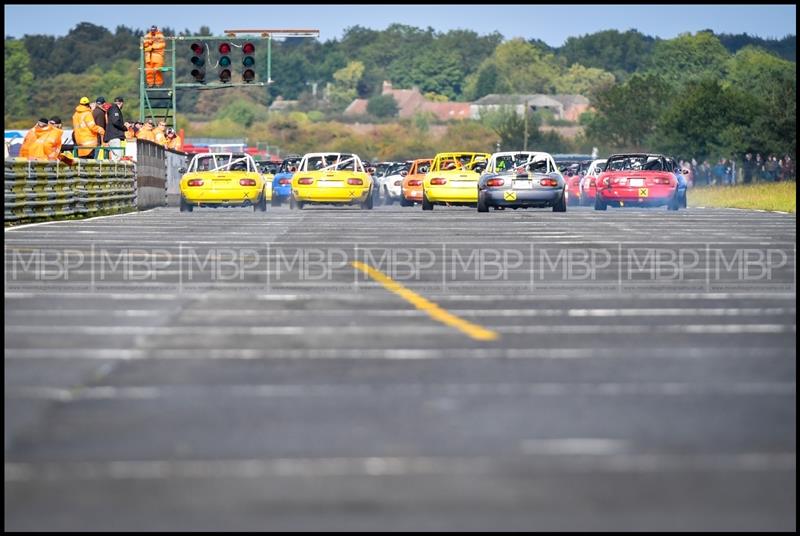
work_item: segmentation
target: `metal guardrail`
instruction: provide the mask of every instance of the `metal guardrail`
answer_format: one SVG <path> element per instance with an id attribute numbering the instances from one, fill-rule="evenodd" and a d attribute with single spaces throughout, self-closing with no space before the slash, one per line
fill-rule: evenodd
<path id="1" fill-rule="evenodd" d="M 136 210 L 136 185 L 135 166 L 132 162 L 78 159 L 72 167 L 58 161 L 38 161 L 21 158 L 5 158 L 4 183 L 4 222 L 32 221 L 44 219 L 117 213 Z"/>

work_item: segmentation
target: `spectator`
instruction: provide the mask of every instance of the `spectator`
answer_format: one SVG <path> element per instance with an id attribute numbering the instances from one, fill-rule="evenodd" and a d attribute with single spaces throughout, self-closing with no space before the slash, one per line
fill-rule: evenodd
<path id="1" fill-rule="evenodd" d="M 131 141 L 136 139 L 136 130 L 133 123 L 129 122 L 125 122 L 124 124 L 126 128 L 124 134 L 126 142 Z"/>
<path id="2" fill-rule="evenodd" d="M 743 180 L 746 185 L 752 182 L 752 180 L 756 166 L 756 162 L 753 160 L 753 156 L 751 152 L 748 152 L 745 156 L 743 164 Z"/>
<path id="3" fill-rule="evenodd" d="M 106 102 L 104 97 L 101 96 L 96 99 L 94 107 L 92 109 L 92 114 L 95 124 L 101 127 L 105 131 L 107 128 L 107 118 L 105 106 Z M 97 146 L 100 147 L 105 145 L 103 139 L 105 134 L 98 134 Z M 104 159 L 104 151 L 100 149 L 97 150 L 96 158 L 100 159 Z"/>
<path id="4" fill-rule="evenodd" d="M 182 143 L 180 137 L 176 133 L 174 129 L 168 128 L 166 132 L 167 143 L 166 146 L 169 149 L 177 151 L 181 151 Z"/>
<path id="5" fill-rule="evenodd" d="M 49 129 L 48 120 L 47 118 L 40 118 L 34 126 L 26 133 L 19 151 L 19 157 L 24 158 L 34 158 L 34 147 L 39 137 L 46 135 Z"/>
<path id="6" fill-rule="evenodd" d="M 138 139 L 148 141 L 155 142 L 155 135 L 153 131 L 154 127 L 154 122 L 152 118 L 148 118 L 144 123 L 138 133 Z"/>
<path id="7" fill-rule="evenodd" d="M 113 103 L 109 107 L 107 114 L 107 126 L 106 133 L 103 140 L 111 147 L 121 147 L 122 143 L 125 139 L 125 134 L 127 130 L 122 113 L 122 109 L 124 105 L 124 99 L 121 97 L 116 97 Z M 124 155 L 122 151 L 118 150 L 110 151 L 110 158 L 115 161 L 119 161 Z"/>
<path id="8" fill-rule="evenodd" d="M 756 165 L 755 174 L 759 180 L 766 180 L 764 165 L 764 161 L 760 153 L 756 153 Z"/>
<path id="9" fill-rule="evenodd" d="M 789 155 L 785 155 L 783 159 L 782 172 L 783 180 L 796 180 L 796 174 L 795 165 L 793 159 Z"/>
<path id="10" fill-rule="evenodd" d="M 63 131 L 62 126 L 62 122 L 60 118 L 55 116 L 49 120 L 50 130 L 48 133 L 43 146 L 45 159 L 54 160 L 58 159 L 62 146 Z"/>
<path id="11" fill-rule="evenodd" d="M 704 160 L 703 163 L 698 166 L 697 176 L 697 180 L 698 184 L 707 186 L 711 184 L 711 167 L 708 160 Z"/>
<path id="12" fill-rule="evenodd" d="M 98 141 L 98 136 L 102 137 L 105 133 L 104 129 L 95 123 L 89 99 L 86 97 L 82 97 L 73 115 L 73 136 L 77 145 L 87 147 L 78 151 L 78 156 L 85 158 L 95 158 Z"/>
<path id="13" fill-rule="evenodd" d="M 768 180 L 772 182 L 777 182 L 779 179 L 779 167 L 777 158 L 774 154 L 770 155 L 765 163 L 765 170 Z"/>
<path id="14" fill-rule="evenodd" d="M 148 87 L 159 87 L 163 85 L 163 76 L 160 70 L 163 66 L 164 62 L 164 54 L 166 46 L 163 34 L 156 25 L 152 25 L 149 31 L 144 37 L 143 45 L 146 77 L 146 83 Z"/>
<path id="15" fill-rule="evenodd" d="M 153 133 L 154 137 L 154 141 L 160 145 L 166 146 L 166 134 L 165 136 L 166 128 L 166 121 L 160 120 L 156 128 L 154 128 Z"/>
<path id="16" fill-rule="evenodd" d="M 718 163 L 714 166 L 712 170 L 713 180 L 713 184 L 718 184 L 722 185 L 727 183 L 727 170 L 726 161 L 724 158 L 720 158 Z"/>

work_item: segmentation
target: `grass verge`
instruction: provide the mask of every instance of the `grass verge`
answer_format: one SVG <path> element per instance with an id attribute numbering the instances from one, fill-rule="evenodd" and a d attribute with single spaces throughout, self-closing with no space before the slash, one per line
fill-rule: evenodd
<path id="1" fill-rule="evenodd" d="M 769 183 L 761 183 L 745 185 L 696 187 L 688 191 L 688 203 L 690 207 L 710 207 L 755 209 L 796 213 L 796 182 L 791 182 Z"/>

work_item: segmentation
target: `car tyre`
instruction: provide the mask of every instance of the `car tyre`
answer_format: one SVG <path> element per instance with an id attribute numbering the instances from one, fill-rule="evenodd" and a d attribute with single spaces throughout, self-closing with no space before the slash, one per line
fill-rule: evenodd
<path id="1" fill-rule="evenodd" d="M 193 206 L 185 200 L 185 199 L 181 194 L 180 199 L 180 212 L 192 212 L 193 210 Z"/>
<path id="2" fill-rule="evenodd" d="M 405 198 L 406 197 L 401 197 L 400 200 L 400 206 L 404 207 L 408 207 L 413 206 L 414 202 Z"/>
<path id="3" fill-rule="evenodd" d="M 605 211 L 607 208 L 607 203 L 606 203 L 600 199 L 599 194 L 595 199 L 595 204 L 594 206 L 595 210 L 601 211 Z"/>
<path id="4" fill-rule="evenodd" d="M 253 206 L 254 213 L 255 212 L 266 212 L 267 210 L 267 206 L 266 197 L 262 192 L 262 195 L 259 200 Z"/>
<path id="5" fill-rule="evenodd" d="M 433 210 L 434 205 L 433 204 L 433 203 L 429 201 L 424 191 L 423 190 L 422 201 L 422 210 L 427 211 Z"/>
<path id="6" fill-rule="evenodd" d="M 367 197 L 364 202 L 361 203 L 361 209 L 364 210 L 369 210 L 373 209 L 374 205 L 374 196 L 370 194 L 371 195 L 367 195 Z"/>
<path id="7" fill-rule="evenodd" d="M 553 204 L 553 212 L 567 212 L 567 207 L 566 192 Z"/>
<path id="8" fill-rule="evenodd" d="M 478 191 L 477 212 L 488 212 L 489 208 L 486 197 L 486 191 Z"/>

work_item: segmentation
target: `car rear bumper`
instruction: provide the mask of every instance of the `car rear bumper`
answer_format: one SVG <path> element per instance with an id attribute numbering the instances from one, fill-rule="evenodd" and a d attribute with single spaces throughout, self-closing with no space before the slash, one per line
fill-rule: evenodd
<path id="1" fill-rule="evenodd" d="M 562 196 L 564 190 L 560 188 L 550 188 L 546 189 L 514 190 L 489 189 L 485 190 L 487 203 L 493 206 L 544 206 L 551 205 L 558 201 Z"/>
<path id="2" fill-rule="evenodd" d="M 429 201 L 436 203 L 477 203 L 477 184 L 472 187 L 460 187 L 432 186 L 425 189 L 424 194 Z"/>
<path id="3" fill-rule="evenodd" d="M 369 189 L 361 186 L 341 187 L 311 187 L 300 187 L 292 189 L 292 194 L 295 200 L 320 203 L 349 203 L 364 202 L 369 194 Z"/>
<path id="4" fill-rule="evenodd" d="M 663 204 L 672 200 L 676 192 L 675 187 L 660 186 L 650 187 L 627 187 L 605 188 L 598 190 L 598 195 L 604 202 L 619 201 L 646 204 Z"/>
<path id="5" fill-rule="evenodd" d="M 263 192 L 267 194 L 265 199 L 269 200 L 269 189 L 262 190 L 261 188 L 217 189 L 200 187 L 182 189 L 181 194 L 188 203 L 193 204 L 213 204 L 234 205 L 249 204 L 258 202 Z"/>

